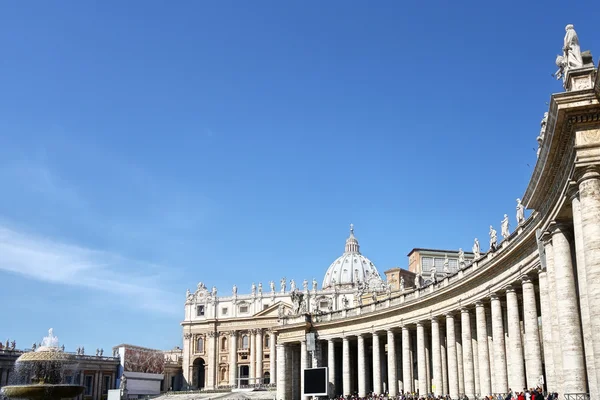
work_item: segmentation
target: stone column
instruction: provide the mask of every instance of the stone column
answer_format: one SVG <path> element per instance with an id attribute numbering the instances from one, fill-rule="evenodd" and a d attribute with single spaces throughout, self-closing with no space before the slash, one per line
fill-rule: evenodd
<path id="1" fill-rule="evenodd" d="M 255 383 L 262 383 L 263 373 L 263 334 L 262 329 L 257 329 L 256 332 L 256 377 L 261 379 Z"/>
<path id="2" fill-rule="evenodd" d="M 307 400 L 309 398 L 306 396 L 302 396 L 302 393 L 304 393 L 304 370 L 308 368 L 309 368 L 308 361 L 308 356 L 307 349 L 306 340 L 302 340 L 301 342 L 300 357 L 300 392 L 303 399 Z"/>
<path id="3" fill-rule="evenodd" d="M 441 356 L 442 374 L 442 389 L 441 393 L 445 396 L 449 393 L 448 382 L 447 356 L 446 340 L 445 336 L 444 331 L 441 332 L 440 343 Z"/>
<path id="4" fill-rule="evenodd" d="M 396 370 L 396 355 L 395 338 L 393 330 L 389 329 L 387 331 L 387 359 L 388 381 L 388 390 L 390 396 L 396 396 L 398 392 L 398 384 Z"/>
<path id="5" fill-rule="evenodd" d="M 342 344 L 343 344 L 342 353 L 343 360 L 342 365 L 342 373 L 343 395 L 346 396 L 351 394 L 351 388 L 350 381 L 351 377 L 350 372 L 350 354 L 349 341 L 348 337 L 344 336 Z"/>
<path id="6" fill-rule="evenodd" d="M 556 390 L 555 371 L 555 367 L 553 358 L 551 317 L 550 302 L 548 290 L 548 282 L 546 269 L 538 269 L 539 276 L 540 304 L 542 323 L 542 334 L 545 370 L 545 380 L 547 391 L 552 392 Z"/>
<path id="7" fill-rule="evenodd" d="M 527 388 L 535 388 L 538 384 L 539 378 L 543 373 L 542 369 L 541 348 L 539 338 L 539 331 L 536 298 L 534 284 L 528 276 L 522 276 L 523 305 L 523 321 L 525 333 L 524 338 L 525 342 L 524 351 L 526 370 L 526 374 Z"/>
<path id="8" fill-rule="evenodd" d="M 582 337 L 581 333 L 578 303 L 569 237 L 568 227 L 557 223 L 552 232 L 553 246 L 557 308 L 560 325 L 560 338 L 564 381 L 562 394 L 581 393 L 586 393 L 586 374 L 584 361 Z"/>
<path id="9" fill-rule="evenodd" d="M 276 364 L 275 360 L 277 359 L 276 344 L 277 338 L 275 332 L 271 331 L 270 334 L 270 353 L 269 357 L 270 373 L 270 384 L 277 382 L 277 375 Z"/>
<path id="10" fill-rule="evenodd" d="M 286 398 L 286 384 L 290 381 L 288 376 L 286 374 L 286 353 L 288 350 L 284 344 L 277 344 L 277 381 L 277 399 L 282 399 Z"/>
<path id="11" fill-rule="evenodd" d="M 489 357 L 486 314 L 484 304 L 479 301 L 476 304 L 476 329 L 477 335 L 478 355 L 479 361 L 478 365 L 479 369 L 480 391 L 480 396 L 487 396 L 492 394 L 491 385 L 491 381 Z"/>
<path id="12" fill-rule="evenodd" d="M 600 315 L 598 311 L 600 283 L 600 170 L 598 166 L 584 168 L 578 175 L 578 182 L 579 196 L 575 196 L 572 201 L 573 217 L 580 302 L 581 306 L 581 313 L 590 395 L 591 399 L 599 397 L 600 369 Z"/>
<path id="13" fill-rule="evenodd" d="M 358 378 L 358 393 L 359 397 L 366 397 L 366 372 L 365 351 L 364 334 L 357 334 L 357 350 L 358 356 L 357 360 Z"/>
<path id="14" fill-rule="evenodd" d="M 332 339 L 328 339 L 327 344 L 328 342 L 328 368 L 329 390 L 329 397 L 331 398 L 336 396 L 335 383 L 336 378 L 335 359 L 335 343 Z"/>
<path id="15" fill-rule="evenodd" d="M 519 309 L 517 294 L 512 286 L 508 286 L 506 291 L 507 303 L 507 310 L 508 328 L 511 352 L 510 357 L 511 362 L 512 380 L 509 384 L 510 387 L 515 390 L 521 390 L 526 387 L 523 354 L 523 349 L 521 339 L 521 335 Z"/>
<path id="16" fill-rule="evenodd" d="M 252 384 L 256 383 L 254 379 L 252 379 L 256 377 L 256 341 L 255 330 L 253 329 L 249 331 L 250 346 L 249 351 L 249 379 L 250 377 L 249 383 Z"/>
<path id="17" fill-rule="evenodd" d="M 406 326 L 402 326 L 402 352 L 403 374 L 402 381 L 403 379 L 403 389 L 405 393 L 409 393 L 413 392 L 412 379 L 411 349 L 410 332 Z"/>
<path id="18" fill-rule="evenodd" d="M 214 389 L 217 385 L 217 368 L 216 366 L 218 349 L 217 340 L 218 336 L 218 332 L 214 331 L 210 331 L 208 334 L 208 340 L 209 344 L 208 349 L 208 357 L 209 359 L 207 365 L 208 370 L 207 383 L 207 389 Z"/>
<path id="19" fill-rule="evenodd" d="M 193 374 L 191 370 L 192 370 L 192 366 L 190 363 L 191 355 L 193 347 L 194 347 L 192 339 L 193 337 L 191 333 L 186 333 L 182 336 L 184 337 L 183 344 L 183 356 L 182 367 L 183 379 L 184 381 L 182 387 L 191 387 L 192 385 Z"/>
<path id="20" fill-rule="evenodd" d="M 424 327 L 422 322 L 417 322 L 417 360 L 418 382 L 418 386 L 419 396 L 426 396 L 428 392 L 426 374 L 425 346 L 424 331 Z"/>
<path id="21" fill-rule="evenodd" d="M 458 378 L 459 394 L 464 396 L 465 391 L 464 376 L 464 372 L 462 342 L 462 336 L 461 319 L 457 318 L 455 321 L 456 343 L 457 362 L 458 374 Z"/>
<path id="22" fill-rule="evenodd" d="M 485 310 L 486 315 L 487 331 L 488 353 L 489 362 L 490 380 L 490 386 L 492 393 L 497 386 L 495 382 L 495 370 L 494 353 L 493 332 L 491 312 L 491 307 L 486 307 Z"/>
<path id="23" fill-rule="evenodd" d="M 563 383 L 564 379 L 562 367 L 562 357 L 560 343 L 560 333 L 561 327 L 558 320 L 557 302 L 556 295 L 556 284 L 554 262 L 554 254 L 552 238 L 548 231 L 544 236 L 544 245 L 546 260 L 547 275 L 548 281 L 549 314 L 548 324 L 551 332 L 551 341 L 548 347 L 552 353 L 555 381 L 554 386 L 549 389 L 554 392 L 562 392 Z"/>
<path id="24" fill-rule="evenodd" d="M 480 394 L 479 377 L 479 362 L 477 337 L 476 326 L 476 320 L 475 316 L 471 314 L 470 317 L 471 334 L 472 342 L 471 340 L 472 346 L 472 355 L 474 371 L 474 385 L 476 394 Z"/>
<path id="25" fill-rule="evenodd" d="M 449 394 L 452 399 L 457 399 L 459 394 L 458 373 L 455 328 L 455 323 L 453 314 L 446 314 L 446 329 L 447 351 L 448 373 L 448 387 Z"/>
<path id="26" fill-rule="evenodd" d="M 372 342 L 373 364 L 372 368 L 373 380 L 373 392 L 377 394 L 381 394 L 383 392 L 382 387 L 381 367 L 380 352 L 380 340 L 378 332 L 373 332 L 372 337 Z"/>
<path id="27" fill-rule="evenodd" d="M 437 317 L 433 317 L 431 321 L 431 334 L 432 356 L 433 382 L 432 387 L 434 395 L 438 396 L 442 394 L 443 390 L 442 369 L 442 361 L 441 350 L 440 337 L 439 322 Z"/>
<path id="28" fill-rule="evenodd" d="M 229 332 L 229 384 L 233 385 L 237 388 L 238 384 L 237 379 L 237 331 L 234 330 Z"/>
<path id="29" fill-rule="evenodd" d="M 461 311 L 461 322 L 462 342 L 464 383 L 465 387 L 465 395 L 470 398 L 474 398 L 475 393 L 474 374 L 472 343 L 469 309 L 463 308 Z"/>

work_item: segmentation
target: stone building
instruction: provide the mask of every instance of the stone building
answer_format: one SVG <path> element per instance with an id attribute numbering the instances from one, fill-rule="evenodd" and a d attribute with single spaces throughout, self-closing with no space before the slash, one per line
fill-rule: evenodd
<path id="1" fill-rule="evenodd" d="M 361 254 L 352 229 L 343 255 L 328 268 L 321 289 L 306 284 L 288 291 L 284 278 L 278 291 L 273 283 L 266 291 L 252 286 L 251 295 L 238 295 L 235 287 L 231 296 L 220 297 L 202 284 L 187 296 L 183 326 L 183 374 L 188 386 L 210 389 L 240 385 L 276 383 L 277 399 L 301 399 L 304 384 L 301 370 L 308 367 L 328 366 L 330 395 L 349 394 L 416 392 L 467 398 L 542 386 L 546 391 L 558 392 L 561 398 L 600 398 L 600 257 L 600 78 L 588 52 L 581 53 L 573 27 L 568 25 L 562 55 L 557 58 L 557 78 L 562 79 L 566 91 L 552 95 L 542 131 L 538 137 L 539 151 L 533 174 L 521 200 L 517 200 L 516 230 L 509 232 L 506 224 L 499 241 L 491 228 L 489 251 L 481 251 L 477 241 L 463 267 L 429 282 L 419 279 L 424 263 L 415 263 L 416 282 L 393 287 L 382 280 L 374 265 Z M 307 332 L 316 336 L 316 350 L 307 352 Z M 437 256 L 421 249 L 418 257 Z M 445 251 L 449 259 L 459 255 Z M 524 207 L 531 211 L 525 219 Z"/>

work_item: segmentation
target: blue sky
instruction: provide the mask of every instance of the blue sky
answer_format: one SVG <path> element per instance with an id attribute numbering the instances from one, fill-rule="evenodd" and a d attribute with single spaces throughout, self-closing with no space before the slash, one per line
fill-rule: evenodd
<path id="1" fill-rule="evenodd" d="M 0 302 L 3 306 L 0 340 L 15 339 L 20 348 L 40 340 L 50 326 L 67 347 L 107 348 L 123 342 L 162 349 L 180 345 L 185 290 L 202 281 L 228 295 L 234 282 L 245 293 L 252 283 L 316 277 L 320 282 L 329 264 L 342 253 L 350 222 L 355 224 L 362 251 L 382 272 L 393 266 L 407 267 L 406 254 L 414 247 L 469 249 L 478 236 L 485 251 L 490 223 L 498 229 L 504 213 L 508 213 L 514 227 L 515 199 L 522 196 L 535 163 L 536 136 L 551 93 L 563 90 L 551 76 L 567 23 L 574 23 L 583 48 L 600 55 L 596 10 L 588 4 L 509 2 L 410 2 L 388 1 L 268 2 L 60 1 L 56 2 L 4 2 L 0 7 L 0 183 Z"/>

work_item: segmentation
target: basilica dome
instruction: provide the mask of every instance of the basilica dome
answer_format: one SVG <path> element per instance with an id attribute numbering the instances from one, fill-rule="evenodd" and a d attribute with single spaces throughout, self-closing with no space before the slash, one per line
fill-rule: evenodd
<path id="1" fill-rule="evenodd" d="M 346 241 L 345 249 L 344 253 L 331 264 L 327 271 L 323 280 L 322 288 L 325 289 L 335 286 L 354 286 L 359 282 L 366 283 L 373 280 L 381 281 L 381 278 L 374 264 L 367 258 L 360 253 L 358 241 L 354 235 L 354 229 L 352 224 L 350 230 L 350 235 Z"/>

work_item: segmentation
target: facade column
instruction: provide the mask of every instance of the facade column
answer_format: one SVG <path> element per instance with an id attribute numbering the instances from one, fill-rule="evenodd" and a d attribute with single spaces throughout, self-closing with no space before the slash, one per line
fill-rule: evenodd
<path id="1" fill-rule="evenodd" d="M 548 282 L 548 297 L 550 301 L 548 324 L 551 332 L 551 342 L 549 348 L 553 354 L 553 360 L 555 383 L 552 392 L 562 392 L 564 377 L 562 371 L 562 358 L 560 342 L 560 325 L 558 319 L 556 292 L 556 286 L 554 262 L 554 254 L 552 238 L 548 231 L 544 236 L 544 248 L 546 260 L 546 266 Z"/>
<path id="2" fill-rule="evenodd" d="M 410 331 L 406 326 L 402 326 L 402 352 L 403 374 L 402 378 L 403 382 L 403 389 L 405 394 L 413 392 L 412 368 L 411 359 L 411 348 Z"/>
<path id="3" fill-rule="evenodd" d="M 249 352 L 249 383 L 254 385 L 255 381 L 254 379 L 256 376 L 256 343 L 255 330 L 251 329 L 249 332 L 250 345 Z"/>
<path id="4" fill-rule="evenodd" d="M 398 383 L 396 369 L 397 368 L 395 340 L 394 332 L 390 328 L 387 331 L 387 353 L 388 391 L 390 396 L 396 396 L 398 392 Z"/>
<path id="5" fill-rule="evenodd" d="M 546 269 L 538 269 L 539 276 L 538 280 L 540 292 L 540 304 L 542 323 L 542 334 L 544 358 L 545 370 L 545 378 L 546 388 L 548 392 L 552 392 L 556 391 L 556 387 L 555 366 L 553 357 L 552 332 L 550 302 L 548 290 L 548 281 Z"/>
<path id="6" fill-rule="evenodd" d="M 437 317 L 433 317 L 431 321 L 431 332 L 432 338 L 431 342 L 432 348 L 432 366 L 433 372 L 432 387 L 434 395 L 437 396 L 441 395 L 443 391 L 442 366 L 441 346 L 440 341 L 440 335 L 439 322 Z"/>
<path id="7" fill-rule="evenodd" d="M 366 397 L 366 372 L 365 351 L 364 334 L 357 334 L 357 351 L 358 355 L 357 359 L 358 379 L 358 393 L 359 397 Z"/>
<path id="8" fill-rule="evenodd" d="M 191 333 L 186 332 L 183 336 L 184 336 L 183 345 L 183 357 L 182 366 L 183 380 L 182 389 L 192 388 L 191 387 L 193 383 L 192 378 L 193 380 L 192 365 L 189 363 L 192 357 L 193 341 Z"/>
<path id="9" fill-rule="evenodd" d="M 469 310 L 464 307 L 461 311 L 461 324 L 462 342 L 463 364 L 463 371 L 465 391 L 465 395 L 470 398 L 474 398 L 475 394 L 474 369 L 471 331 L 470 316 Z"/>
<path id="10" fill-rule="evenodd" d="M 492 393 L 497 386 L 495 382 L 495 369 L 494 354 L 493 331 L 491 313 L 491 307 L 485 307 L 486 318 L 487 330 L 488 354 L 489 363 L 490 379 L 490 388 Z"/>
<path id="11" fill-rule="evenodd" d="M 236 389 L 238 387 L 237 376 L 237 361 L 238 357 L 237 352 L 237 331 L 234 330 L 229 332 L 229 385 L 235 385 Z"/>
<path id="12" fill-rule="evenodd" d="M 263 383 L 263 329 L 257 329 L 256 332 L 256 377 L 260 379 L 256 383 Z"/>
<path id="13" fill-rule="evenodd" d="M 373 382 L 373 392 L 377 394 L 381 394 L 383 392 L 382 388 L 382 384 L 380 350 L 380 338 L 378 332 L 373 332 L 372 337 L 372 342 L 373 364 L 372 368 Z"/>
<path id="14" fill-rule="evenodd" d="M 207 368 L 208 366 L 207 388 L 212 389 L 216 388 L 217 384 L 217 370 L 216 366 L 218 349 L 217 340 L 218 336 L 218 332 L 214 331 L 210 331 L 208 334 L 208 343 L 209 341 L 208 350 L 208 359 L 209 357 Z"/>
<path id="15" fill-rule="evenodd" d="M 446 338 L 443 330 L 441 333 L 440 342 L 441 357 L 442 373 L 442 389 L 441 393 L 445 396 L 449 394 L 448 381 L 447 356 Z"/>
<path id="16" fill-rule="evenodd" d="M 491 380 L 487 331 L 487 325 L 485 308 L 483 302 L 476 302 L 476 330 L 477 336 L 479 377 L 480 382 L 479 387 L 481 396 L 487 396 L 492 394 L 491 385 Z"/>
<path id="17" fill-rule="evenodd" d="M 351 388 L 350 381 L 351 377 L 350 370 L 350 354 L 349 341 L 348 337 L 344 336 L 342 344 L 342 354 L 343 358 L 342 367 L 342 373 L 343 395 L 346 396 L 351 394 Z"/>
<path id="18" fill-rule="evenodd" d="M 425 396 L 429 393 L 427 386 L 426 361 L 425 356 L 425 348 L 424 327 L 422 322 L 417 322 L 417 360 L 418 382 L 418 386 L 419 396 Z"/>
<path id="19" fill-rule="evenodd" d="M 308 361 L 308 356 L 307 349 L 306 340 L 303 340 L 299 343 L 301 344 L 300 349 L 300 388 L 301 398 L 307 400 L 308 398 L 307 396 L 303 396 L 302 393 L 304 393 L 304 370 L 309 368 Z"/>
<path id="20" fill-rule="evenodd" d="M 561 394 L 586 393 L 586 373 L 584 365 L 583 345 L 580 324 L 579 312 L 572 257 L 569 239 L 568 227 L 558 223 L 552 231 L 556 293 L 558 317 L 560 324 L 560 339 L 564 380 Z"/>
<path id="21" fill-rule="evenodd" d="M 276 333 L 271 330 L 269 335 L 270 339 L 269 345 L 270 349 L 269 361 L 270 371 L 269 369 L 270 375 L 270 384 L 277 382 L 277 378 L 276 359 L 277 361 L 276 342 L 277 340 Z"/>
<path id="22" fill-rule="evenodd" d="M 286 364 L 287 356 L 286 352 L 289 351 L 284 344 L 277 344 L 277 381 L 277 398 L 282 399 L 286 398 L 287 389 L 286 386 L 289 382 L 291 385 L 291 379 L 286 375 L 286 371 L 287 367 Z"/>
<path id="23" fill-rule="evenodd" d="M 512 286 L 508 286 L 506 290 L 508 328 L 511 352 L 510 355 L 512 376 L 511 374 L 512 381 L 508 383 L 512 389 L 521 391 L 526 386 L 524 365 L 523 352 L 520 324 L 519 308 L 517 294 Z"/>
<path id="24" fill-rule="evenodd" d="M 336 379 L 335 356 L 335 343 L 332 339 L 328 339 L 327 343 L 328 343 L 328 369 L 329 389 L 328 391 L 330 399 L 331 398 L 336 396 L 335 383 Z"/>
<path id="25" fill-rule="evenodd" d="M 584 341 L 584 345 L 586 356 L 590 397 L 598 398 L 600 390 L 598 386 L 600 382 L 600 336 L 600 313 L 597 309 L 600 299 L 600 239 L 600 166 L 586 167 L 579 174 L 578 184 L 579 194 L 572 202 L 577 267 L 579 284 L 579 290 Z"/>
<path id="26" fill-rule="evenodd" d="M 465 393 L 464 374 L 462 337 L 461 320 L 459 316 L 455 321 L 455 332 L 457 332 L 456 337 L 456 349 L 457 357 L 458 377 L 459 395 L 464 395 Z M 460 316 L 460 310 L 458 315 Z"/>
<path id="27" fill-rule="evenodd" d="M 534 388 L 538 385 L 539 377 L 543 375 L 541 353 L 541 348 L 539 338 L 539 332 L 537 306 L 534 285 L 529 276 L 522 276 L 523 307 L 523 322 L 525 333 L 524 337 L 525 343 L 524 350 L 526 373 L 527 388 Z"/>
<path id="28" fill-rule="evenodd" d="M 458 372 L 456 346 L 455 326 L 454 315 L 452 314 L 446 314 L 446 331 L 447 351 L 448 373 L 448 390 L 449 394 L 452 399 L 457 399 L 459 395 Z"/>

